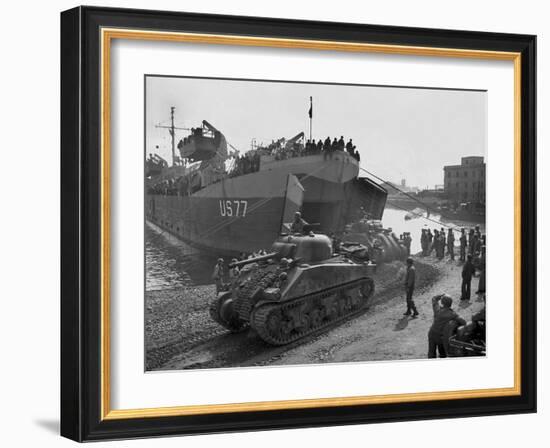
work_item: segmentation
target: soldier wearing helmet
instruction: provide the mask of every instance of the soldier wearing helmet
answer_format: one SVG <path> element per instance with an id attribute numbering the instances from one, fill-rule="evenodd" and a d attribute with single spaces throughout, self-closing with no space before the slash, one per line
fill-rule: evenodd
<path id="1" fill-rule="evenodd" d="M 415 286 L 416 275 L 416 271 L 412 257 L 408 257 L 406 261 L 407 263 L 407 268 L 405 280 L 406 301 L 407 309 L 403 316 L 410 316 L 412 312 L 412 317 L 416 318 L 419 314 L 416 308 L 413 298 L 413 294 Z"/>
<path id="2" fill-rule="evenodd" d="M 288 278 L 288 276 L 287 272 L 284 272 L 284 271 L 280 273 L 279 274 L 276 280 L 275 285 L 276 287 L 281 288 L 284 286 Z"/>
<path id="3" fill-rule="evenodd" d="M 216 292 L 218 293 L 223 290 L 224 268 L 224 262 L 223 258 L 219 258 L 216 265 L 215 265 L 212 277 L 213 281 L 214 280 L 216 287 Z"/>
<path id="4" fill-rule="evenodd" d="M 290 262 L 287 258 L 281 258 L 280 263 L 279 261 L 279 266 L 280 270 L 284 270 L 288 269 Z"/>
<path id="5" fill-rule="evenodd" d="M 300 212 L 296 212 L 294 218 L 294 220 L 291 226 L 291 233 L 297 233 L 301 234 L 303 233 L 304 225 L 307 224 L 306 221 L 302 219 L 301 214 Z"/>
<path id="6" fill-rule="evenodd" d="M 239 261 L 235 258 L 233 258 L 229 267 L 229 279 L 231 284 L 231 288 L 235 288 L 239 275 L 240 271 L 238 267 L 233 265 Z"/>
<path id="7" fill-rule="evenodd" d="M 448 326 L 452 321 L 459 325 L 465 325 L 466 323 L 452 308 L 452 298 L 446 294 L 443 294 L 432 297 L 432 304 L 434 315 L 434 319 L 429 331 L 428 336 L 429 347 L 428 352 L 428 358 L 437 358 L 437 352 L 439 352 L 439 357 L 443 358 L 447 357 L 447 352 L 446 347 L 448 341 L 444 341 L 444 336 L 447 332 Z"/>

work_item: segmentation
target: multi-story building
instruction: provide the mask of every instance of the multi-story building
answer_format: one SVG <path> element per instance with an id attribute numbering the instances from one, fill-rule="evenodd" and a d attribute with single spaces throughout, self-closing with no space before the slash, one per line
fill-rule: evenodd
<path id="1" fill-rule="evenodd" d="M 456 202 L 472 202 L 485 204 L 485 191 L 486 165 L 482 156 L 470 156 L 466 157 L 462 157 L 460 165 L 444 166 L 444 190 L 449 200 Z"/>

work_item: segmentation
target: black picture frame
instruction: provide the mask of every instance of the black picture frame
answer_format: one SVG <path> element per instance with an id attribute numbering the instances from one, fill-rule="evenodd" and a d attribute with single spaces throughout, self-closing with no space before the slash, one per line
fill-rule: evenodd
<path id="1" fill-rule="evenodd" d="M 61 374 L 61 435 L 79 441 L 305 427 L 536 412 L 536 147 L 536 36 L 526 35 L 292 20 L 92 7 L 78 7 L 61 13 Z M 521 313 L 521 395 L 513 396 L 281 410 L 101 420 L 101 260 L 100 245 L 101 227 L 100 76 L 100 31 L 101 27 L 191 32 L 214 34 L 374 43 L 413 46 L 515 52 L 521 53 Z"/>

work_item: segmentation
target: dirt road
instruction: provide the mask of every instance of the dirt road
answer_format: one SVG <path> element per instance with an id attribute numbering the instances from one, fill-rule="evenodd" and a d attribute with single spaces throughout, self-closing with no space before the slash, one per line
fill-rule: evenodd
<path id="1" fill-rule="evenodd" d="M 432 320 L 431 297 L 445 291 L 455 299 L 454 309 L 467 320 L 482 306 L 482 302 L 477 302 L 475 295 L 471 303 L 459 305 L 461 265 L 447 260 L 439 261 L 431 257 L 417 258 L 417 287 L 414 298 L 421 316 L 415 319 L 404 317 L 405 303 L 403 284 L 405 269 L 403 263 L 397 262 L 380 266 L 376 275 L 376 290 L 374 304 L 362 315 L 348 321 L 327 333 L 312 336 L 304 340 L 282 347 L 269 346 L 253 333 L 231 334 L 212 321 L 208 314 L 208 302 L 214 294 L 214 286 L 147 291 L 145 316 L 146 364 L 148 370 L 153 370 L 299 364 L 425 358 L 427 353 L 427 333 Z M 476 289 L 478 280 L 474 280 L 472 287 Z"/>

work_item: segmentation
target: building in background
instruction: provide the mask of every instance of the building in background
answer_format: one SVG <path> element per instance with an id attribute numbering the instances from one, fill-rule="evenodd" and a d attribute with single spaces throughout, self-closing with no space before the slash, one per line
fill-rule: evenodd
<path id="1" fill-rule="evenodd" d="M 482 156 L 470 156 L 466 157 L 462 157 L 460 165 L 452 165 L 444 167 L 444 191 L 449 201 L 459 203 L 472 202 L 474 203 L 485 204 L 485 177 L 486 165 Z"/>

